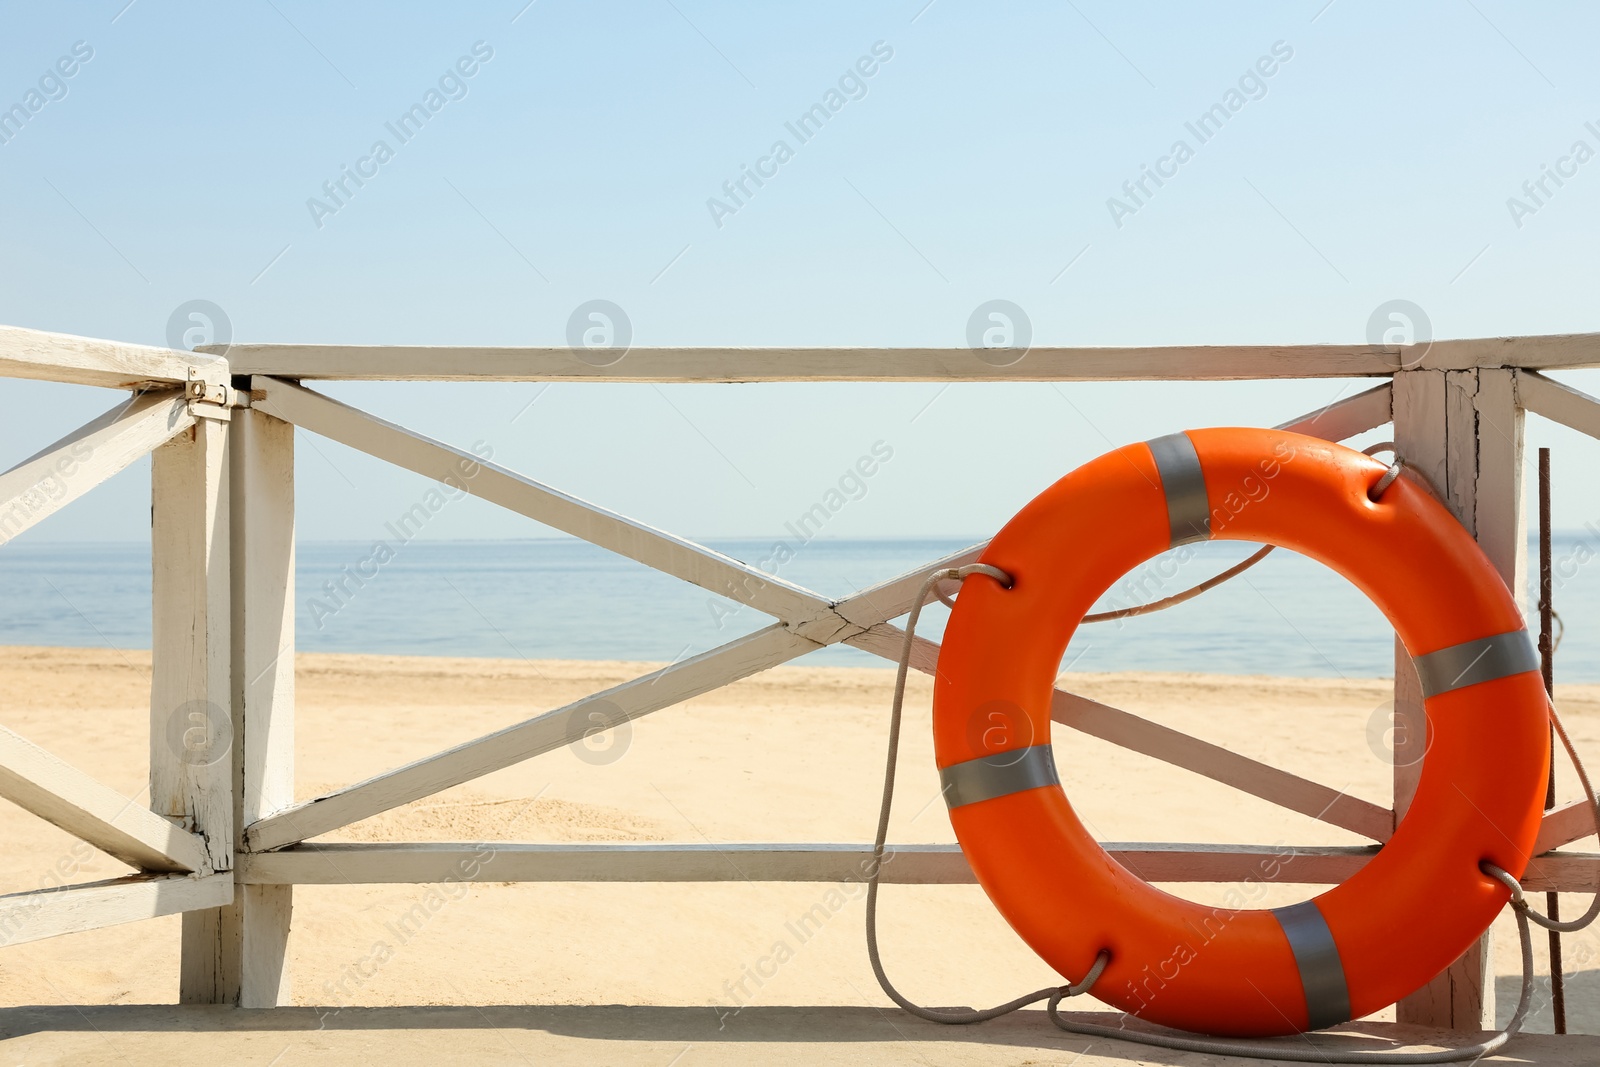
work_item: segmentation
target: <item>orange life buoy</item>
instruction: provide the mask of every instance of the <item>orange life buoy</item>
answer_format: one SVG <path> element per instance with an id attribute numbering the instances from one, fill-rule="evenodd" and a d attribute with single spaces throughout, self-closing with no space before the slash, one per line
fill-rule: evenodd
<path id="1" fill-rule="evenodd" d="M 982 576 L 967 580 L 947 627 L 935 680 L 934 744 L 955 833 L 981 885 L 1018 934 L 1061 975 L 1080 980 L 1104 949 L 1111 960 L 1092 992 L 1100 1000 L 1156 1023 L 1217 1035 L 1271 1035 L 1322 1028 L 1384 1008 L 1421 987 L 1472 945 L 1508 899 L 1508 890 L 1478 867 L 1485 860 L 1521 877 L 1538 832 L 1549 760 L 1546 697 L 1525 623 L 1499 574 L 1467 532 L 1430 493 L 1403 477 L 1369 500 L 1386 467 L 1365 454 L 1312 437 L 1260 429 L 1199 429 L 1119 449 L 1073 471 L 1034 499 L 995 537 L 981 558 L 1012 576 L 1010 588 Z M 1064 652 L 1078 623 L 1113 582 L 1144 561 L 1172 547 L 1208 537 L 1285 546 L 1322 562 L 1358 586 L 1386 615 L 1419 670 L 1428 724 L 1426 756 L 1410 809 L 1380 851 L 1347 881 L 1302 904 L 1272 910 L 1211 908 L 1162 892 L 1116 863 L 1083 827 L 1059 784 L 1050 745 L 1052 694 Z M 1293 882 L 1293 854 L 1267 857 L 1262 877 Z"/>

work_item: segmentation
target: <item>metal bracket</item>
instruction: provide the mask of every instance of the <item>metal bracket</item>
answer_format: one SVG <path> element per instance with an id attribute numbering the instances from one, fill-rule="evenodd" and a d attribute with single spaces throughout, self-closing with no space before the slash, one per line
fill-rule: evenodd
<path id="1" fill-rule="evenodd" d="M 238 391 L 225 384 L 205 378 L 195 367 L 188 370 L 188 378 L 185 389 L 189 412 L 196 417 L 216 419 L 222 421 L 231 421 L 231 409 L 241 405 Z"/>

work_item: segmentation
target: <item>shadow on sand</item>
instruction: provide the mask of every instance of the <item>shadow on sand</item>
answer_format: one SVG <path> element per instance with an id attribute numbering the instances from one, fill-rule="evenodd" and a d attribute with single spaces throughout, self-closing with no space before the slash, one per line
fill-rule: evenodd
<path id="1" fill-rule="evenodd" d="M 1600 1034 L 1600 968 L 1567 973 L 1564 984 L 1568 1034 Z M 1547 976 L 1536 976 L 1529 1015 L 1524 1028 L 1527 1033 L 1554 1033 L 1550 983 Z M 1499 976 L 1495 983 L 1497 1023 L 1504 1026 L 1514 1011 L 1521 988 L 1521 978 L 1516 976 Z"/>

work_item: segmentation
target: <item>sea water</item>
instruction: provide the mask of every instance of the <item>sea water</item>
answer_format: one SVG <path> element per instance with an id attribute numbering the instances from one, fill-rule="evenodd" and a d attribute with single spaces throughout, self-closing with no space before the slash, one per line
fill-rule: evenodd
<path id="1" fill-rule="evenodd" d="M 313 542 L 299 544 L 295 604 L 298 648 L 305 651 L 484 657 L 672 661 L 691 656 L 770 623 L 768 616 L 583 542 L 547 539 L 507 541 L 411 541 L 379 561 L 369 543 Z M 1350 583 L 1314 561 L 1280 549 L 1245 574 L 1172 609 L 1119 622 L 1080 627 L 1062 663 L 1079 671 L 1155 670 L 1322 677 L 1379 677 L 1393 674 L 1393 635 L 1380 613 Z M 149 648 L 151 567 L 148 544 L 48 543 L 0 547 L 0 644 Z M 793 556 L 775 565 L 780 577 L 837 600 L 966 547 L 965 540 L 819 539 L 792 547 Z M 1556 605 L 1567 630 L 1556 660 L 1559 681 L 1600 681 L 1600 536 L 1584 532 L 1555 538 Z M 1255 545 L 1208 543 L 1156 558 L 1108 591 L 1100 608 L 1124 607 L 1177 593 L 1245 557 Z M 768 540 L 713 541 L 710 547 L 753 564 L 784 558 Z M 801 663 L 883 667 L 885 661 L 846 646 L 810 653 Z M 922 632 L 937 640 L 947 613 L 936 604 L 924 612 Z"/>

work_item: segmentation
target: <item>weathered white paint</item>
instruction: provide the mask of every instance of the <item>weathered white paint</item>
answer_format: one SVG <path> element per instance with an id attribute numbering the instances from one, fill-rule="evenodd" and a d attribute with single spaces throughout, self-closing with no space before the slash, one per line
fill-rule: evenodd
<path id="1" fill-rule="evenodd" d="M 229 373 L 227 360 L 217 355 L 186 352 L 9 326 L 0 326 L 0 376 L 132 389 L 155 383 L 175 384 L 188 382 L 192 368 L 205 382 L 217 386 L 227 385 Z"/>
<path id="2" fill-rule="evenodd" d="M 294 427 L 265 413 L 246 409 L 234 412 L 230 433 L 233 678 L 234 700 L 243 740 L 236 811 L 240 827 L 294 804 L 295 630 Z M 293 904 L 293 886 L 243 886 L 232 906 L 217 915 L 219 974 L 213 988 L 217 1001 L 249 1008 L 269 1008 L 288 1002 L 290 979 L 287 948 Z M 228 950 L 238 941 L 238 969 L 231 968 Z"/>
<path id="3" fill-rule="evenodd" d="M 1396 446 L 1408 465 L 1423 474 L 1451 511 L 1477 539 L 1519 603 L 1523 602 L 1526 583 L 1526 534 L 1522 483 L 1523 419 L 1516 398 L 1516 372 L 1486 367 L 1462 370 L 1410 370 L 1395 374 L 1393 408 Z M 1493 1024 L 1492 941 L 1488 933 L 1434 980 L 1398 1005 L 1397 1018 L 1402 1022 L 1470 1031 Z M 1426 727 L 1421 690 L 1408 655 L 1397 641 L 1395 703 L 1395 817 L 1402 819 L 1414 795 L 1424 762 Z"/>
<path id="4" fill-rule="evenodd" d="M 280 344 L 232 344 L 226 350 L 235 373 L 296 379 L 479 381 L 549 380 L 559 381 L 749 382 L 754 381 L 991 381 L 1216 380 L 1386 376 L 1406 367 L 1441 370 L 1486 367 L 1575 367 L 1600 365 L 1600 334 L 1578 334 L 1486 339 L 1444 340 L 1410 347 L 1382 347 L 1365 344 L 1033 348 L 1010 366 L 997 366 L 967 348 L 634 348 L 609 366 L 593 366 L 567 347 L 371 346 Z"/>
<path id="5" fill-rule="evenodd" d="M 234 784 L 239 751 L 231 672 L 230 504 L 226 442 L 229 423 L 200 418 L 190 430 L 154 451 L 152 467 L 152 667 L 150 751 L 151 806 L 156 812 L 176 818 L 202 837 L 213 870 L 231 870 L 234 863 L 237 795 Z M 238 971 L 236 940 L 223 926 L 217 908 L 184 914 L 179 989 L 180 1003 L 214 1003 L 225 997 Z"/>
<path id="6" fill-rule="evenodd" d="M 151 809 L 180 821 L 203 837 L 213 869 L 230 869 L 233 851 L 232 765 L 236 750 L 231 708 L 229 523 L 225 445 L 226 425 L 210 420 L 197 420 L 194 426 L 152 453 L 152 677 L 150 753 Z"/>
<path id="7" fill-rule="evenodd" d="M 864 844 L 671 843 L 625 844 L 432 843 L 298 845 L 285 851 L 242 856 L 239 877 L 243 882 L 274 884 L 442 883 L 452 881 L 525 882 L 722 882 L 726 881 L 837 882 L 862 881 L 871 868 L 871 846 Z M 1260 880 L 1326 883 L 1342 881 L 1375 854 L 1375 848 L 1225 845 L 1112 842 L 1103 846 L 1120 863 L 1151 882 Z M 970 884 L 976 881 L 958 845 L 950 844 L 891 844 L 886 852 L 882 881 L 891 884 Z"/>
<path id="8" fill-rule="evenodd" d="M 234 880 L 232 872 L 203 876 L 143 874 L 52 890 L 0 896 L 0 947 L 76 932 L 92 930 L 175 913 L 214 908 L 228 902 L 233 896 Z"/>
<path id="9" fill-rule="evenodd" d="M 870 868 L 871 848 L 865 844 L 805 843 L 673 843 L 615 844 L 445 843 L 302 844 L 277 852 L 242 855 L 237 878 L 246 885 L 490 882 L 858 882 Z M 1312 846 L 1137 842 L 1106 842 L 1102 847 L 1120 864 L 1150 883 L 1274 881 L 1297 884 L 1339 884 L 1355 874 L 1375 852 L 1375 846 Z M 886 884 L 973 884 L 976 880 L 957 844 L 952 843 L 887 845 L 882 881 Z M 1582 892 L 1600 888 L 1600 855 L 1589 853 L 1551 853 L 1528 871 L 1523 884 L 1530 891 Z"/>

